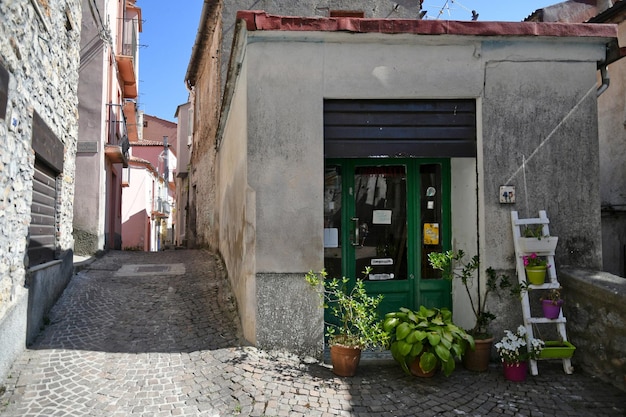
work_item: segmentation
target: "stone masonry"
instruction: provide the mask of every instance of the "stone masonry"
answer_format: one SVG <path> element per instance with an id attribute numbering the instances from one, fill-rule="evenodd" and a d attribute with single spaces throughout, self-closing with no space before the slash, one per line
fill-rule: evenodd
<path id="1" fill-rule="evenodd" d="M 26 312 L 28 294 L 26 290 L 28 230 L 30 223 L 35 155 L 31 142 L 33 131 L 33 120 L 35 112 L 63 146 L 63 164 L 57 185 L 56 247 L 59 253 L 71 250 L 73 245 L 72 228 L 75 158 L 78 126 L 77 97 L 81 11 L 81 0 L 16 0 L 0 2 L 0 62 L 3 78 L 0 108 L 7 108 L 0 116 L 0 281 L 0 380 L 4 375 L 12 358 L 24 347 Z"/>

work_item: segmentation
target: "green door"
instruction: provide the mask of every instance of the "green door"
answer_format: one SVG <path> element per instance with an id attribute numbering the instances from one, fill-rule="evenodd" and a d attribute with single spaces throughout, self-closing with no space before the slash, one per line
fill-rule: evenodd
<path id="1" fill-rule="evenodd" d="M 448 250 L 450 237 L 449 214 L 450 174 L 449 159 L 343 159 L 326 161 L 325 172 L 325 227 L 324 231 L 325 267 L 331 278 L 344 276 L 354 279 L 365 279 L 368 293 L 385 295 L 381 308 L 381 314 L 404 307 L 416 309 L 421 305 L 429 307 L 451 307 L 450 282 L 441 279 L 440 275 L 429 266 L 427 256 L 429 252 Z M 364 275 L 365 267 L 371 268 L 370 274 Z"/>

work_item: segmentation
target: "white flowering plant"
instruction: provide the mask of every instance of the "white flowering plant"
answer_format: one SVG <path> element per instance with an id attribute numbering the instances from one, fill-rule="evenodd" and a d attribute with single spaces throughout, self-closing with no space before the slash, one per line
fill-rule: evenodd
<path id="1" fill-rule="evenodd" d="M 509 330 L 505 330 L 505 335 L 495 346 L 504 363 L 516 363 L 523 362 L 530 359 L 537 359 L 542 350 L 545 346 L 545 342 L 541 339 L 531 338 L 529 344 L 527 343 L 526 336 L 526 328 L 521 324 L 514 333 Z"/>

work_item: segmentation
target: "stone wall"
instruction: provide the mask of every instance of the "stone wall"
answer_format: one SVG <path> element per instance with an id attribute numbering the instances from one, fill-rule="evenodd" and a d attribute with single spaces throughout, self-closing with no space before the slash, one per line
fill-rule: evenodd
<path id="1" fill-rule="evenodd" d="M 562 268 L 559 273 L 559 280 L 564 289 L 563 293 L 564 299 L 563 313 L 567 320 L 568 339 L 577 347 L 572 360 L 574 367 L 579 366 L 585 371 L 626 391 L 626 307 L 624 303 L 626 296 L 626 279 L 598 271 Z"/>
<path id="2" fill-rule="evenodd" d="M 6 102 L 6 111 L 0 114 L 0 203 L 0 296 L 0 372 L 0 381 L 4 377 L 11 363 L 24 347 L 26 338 L 26 308 L 29 296 L 25 287 L 28 229 L 30 223 L 35 155 L 31 145 L 33 130 L 33 114 L 37 114 L 62 145 L 63 161 L 58 184 L 56 246 L 60 254 L 70 254 L 73 246 L 72 229 L 75 162 L 77 135 L 77 96 L 81 10 L 81 0 L 17 0 L 9 2 L 0 2 L 0 63 L 6 78 L 0 99 Z"/>

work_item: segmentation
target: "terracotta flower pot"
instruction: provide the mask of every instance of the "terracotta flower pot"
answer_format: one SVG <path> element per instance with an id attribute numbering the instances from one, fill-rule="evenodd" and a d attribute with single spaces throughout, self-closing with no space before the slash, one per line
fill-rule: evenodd
<path id="1" fill-rule="evenodd" d="M 475 339 L 475 349 L 473 350 L 468 347 L 463 356 L 462 361 L 465 368 L 471 371 L 482 372 L 487 370 L 489 365 L 492 346 L 494 337 L 486 339 Z"/>
<path id="2" fill-rule="evenodd" d="M 339 376 L 355 376 L 357 368 L 360 361 L 361 353 L 361 348 L 348 347 L 340 345 L 331 345 L 330 350 L 331 362 L 333 366 L 333 373 Z"/>

